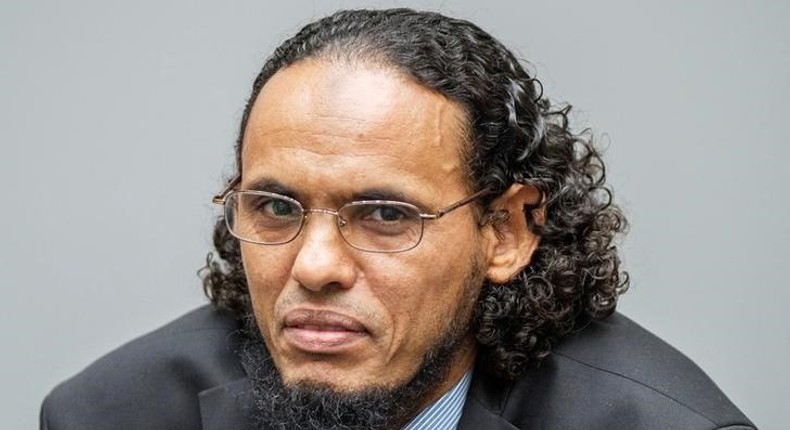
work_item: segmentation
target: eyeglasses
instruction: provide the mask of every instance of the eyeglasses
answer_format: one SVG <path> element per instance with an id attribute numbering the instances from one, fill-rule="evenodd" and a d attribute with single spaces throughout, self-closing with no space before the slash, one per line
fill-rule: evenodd
<path id="1" fill-rule="evenodd" d="M 293 241 L 300 233 L 308 216 L 313 213 L 322 213 L 336 216 L 338 228 L 342 238 L 352 247 L 363 251 L 381 253 L 393 253 L 406 251 L 415 248 L 422 240 L 425 220 L 436 220 L 453 211 L 472 202 L 487 193 L 488 189 L 482 190 L 433 213 L 423 213 L 417 206 L 400 201 L 378 200 L 355 201 L 345 204 L 336 210 L 321 208 L 305 208 L 295 199 L 276 193 L 253 190 L 233 190 L 240 182 L 240 178 L 235 178 L 224 191 L 213 198 L 213 203 L 223 205 L 226 224 L 231 234 L 242 241 L 266 245 L 278 245 Z"/>

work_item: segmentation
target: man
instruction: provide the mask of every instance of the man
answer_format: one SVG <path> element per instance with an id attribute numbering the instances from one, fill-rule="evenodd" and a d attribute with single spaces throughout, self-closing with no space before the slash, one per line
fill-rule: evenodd
<path id="1" fill-rule="evenodd" d="M 42 406 L 42 428 L 77 428 L 472 429 L 667 429 L 754 428 L 692 362 L 615 311 L 618 296 L 628 287 L 613 240 L 625 229 L 625 219 L 611 200 L 599 154 L 586 136 L 572 134 L 567 122 L 568 108 L 554 108 L 542 95 L 542 87 L 499 42 L 469 22 L 403 9 L 341 12 L 308 25 L 276 50 L 256 79 L 242 119 L 237 146 L 237 175 L 214 200 L 225 208 L 213 235 L 216 248 L 203 273 L 204 287 L 212 303 L 113 352 L 53 391 Z"/>

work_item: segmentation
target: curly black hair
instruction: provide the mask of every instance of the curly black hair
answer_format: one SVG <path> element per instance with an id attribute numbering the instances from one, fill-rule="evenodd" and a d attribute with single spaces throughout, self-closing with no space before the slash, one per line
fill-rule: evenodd
<path id="1" fill-rule="evenodd" d="M 540 202 L 523 209 L 530 230 L 542 238 L 530 264 L 506 284 L 486 283 L 478 300 L 474 323 L 482 361 L 487 369 L 504 378 L 515 378 L 530 364 L 536 364 L 550 353 L 553 344 L 565 335 L 594 319 L 604 318 L 614 311 L 619 295 L 628 288 L 628 275 L 622 271 L 615 238 L 626 229 L 626 219 L 612 201 L 612 191 L 606 186 L 604 164 L 588 130 L 575 135 L 569 125 L 570 105 L 554 106 L 542 95 L 542 85 L 527 73 L 520 61 L 500 42 L 470 22 L 433 13 L 402 9 L 341 11 L 305 26 L 293 37 L 283 42 L 266 62 L 256 78 L 241 121 L 236 147 L 237 170 L 241 172 L 241 149 L 245 128 L 253 105 L 260 90 L 277 71 L 303 59 L 312 58 L 376 63 L 395 68 L 461 105 L 467 111 L 469 141 L 465 156 L 473 188 L 488 188 L 493 192 L 480 202 L 483 208 L 515 183 L 529 184 L 541 192 Z M 216 251 L 210 254 L 202 273 L 204 291 L 215 305 L 233 312 L 240 317 L 249 309 L 249 294 L 238 244 L 221 218 L 216 222 L 213 239 Z"/>

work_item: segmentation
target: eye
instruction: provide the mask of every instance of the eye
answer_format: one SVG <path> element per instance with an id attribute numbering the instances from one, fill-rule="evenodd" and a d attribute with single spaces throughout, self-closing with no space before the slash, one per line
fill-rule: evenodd
<path id="1" fill-rule="evenodd" d="M 263 205 L 261 209 L 265 212 L 272 215 L 277 216 L 288 216 L 293 214 L 297 210 L 294 204 L 285 200 L 277 199 L 271 199 Z"/>
<path id="2" fill-rule="evenodd" d="M 386 222 L 397 222 L 409 217 L 409 214 L 404 209 L 397 206 L 389 205 L 376 205 L 370 207 L 365 217 L 363 218 L 375 221 Z"/>
<path id="3" fill-rule="evenodd" d="M 398 247 L 398 245 L 385 245 L 380 241 L 387 237 L 392 238 L 401 237 L 405 234 L 411 235 L 418 232 L 421 225 L 421 219 L 416 208 L 406 204 L 397 202 L 388 203 L 384 202 L 381 203 L 368 203 L 350 206 L 346 209 L 354 209 L 351 217 L 347 218 L 350 222 L 352 233 L 356 235 L 355 239 L 363 238 L 378 247 Z"/>
<path id="4" fill-rule="evenodd" d="M 278 218 L 291 217 L 300 213 L 300 209 L 295 203 L 285 199 L 267 195 L 244 194 L 244 200 L 245 204 L 243 206 L 251 213 L 272 218 Z"/>
<path id="5" fill-rule="evenodd" d="M 357 212 L 353 218 L 365 222 L 371 222 L 379 224 L 393 224 L 409 220 L 414 217 L 408 207 L 396 205 L 380 204 L 369 204 L 359 206 L 355 208 Z"/>
<path id="6" fill-rule="evenodd" d="M 348 207 L 352 211 L 345 211 L 344 218 L 371 229 L 386 229 L 391 232 L 395 229 L 409 228 L 415 224 L 420 223 L 421 219 L 418 211 L 409 205 L 397 202 L 390 203 L 370 203 Z"/>

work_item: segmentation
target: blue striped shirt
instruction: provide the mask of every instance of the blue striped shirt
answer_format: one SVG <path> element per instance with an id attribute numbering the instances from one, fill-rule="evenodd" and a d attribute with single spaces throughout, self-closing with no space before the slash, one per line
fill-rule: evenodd
<path id="1" fill-rule="evenodd" d="M 461 380 L 439 399 L 423 410 L 401 430 L 455 430 L 460 419 L 463 407 L 472 377 L 472 369 L 465 374 Z"/>

